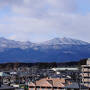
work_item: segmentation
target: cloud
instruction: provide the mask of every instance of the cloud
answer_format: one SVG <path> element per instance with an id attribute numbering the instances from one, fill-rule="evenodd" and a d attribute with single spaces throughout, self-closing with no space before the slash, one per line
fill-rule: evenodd
<path id="1" fill-rule="evenodd" d="M 76 0 L 1 0 L 0 3 L 2 4 L 1 8 L 6 7 L 6 6 L 11 9 L 9 10 L 11 11 L 7 12 L 13 14 L 10 16 L 5 15 L 3 18 L 0 18 L 0 33 L 4 36 L 10 39 L 12 39 L 24 41 L 30 40 L 36 42 L 42 41 L 53 38 L 54 37 L 71 37 L 84 40 L 89 41 L 88 38 L 90 37 L 89 34 L 90 30 L 89 32 L 90 26 L 89 27 L 90 19 L 90 15 L 89 13 L 85 16 L 76 13 L 78 9 L 77 3 Z M 88 37 L 84 37 L 85 34 Z"/>
<path id="2" fill-rule="evenodd" d="M 21 0 L 24 2 L 20 4 L 21 5 L 15 4 L 12 6 L 12 11 L 16 13 L 21 14 L 28 16 L 31 16 L 40 17 L 48 15 L 48 13 L 53 12 L 51 13 L 65 12 L 75 12 L 77 9 L 77 5 L 75 1 L 76 0 L 71 1 L 73 0 L 67 0 L 69 1 L 65 0 Z"/>

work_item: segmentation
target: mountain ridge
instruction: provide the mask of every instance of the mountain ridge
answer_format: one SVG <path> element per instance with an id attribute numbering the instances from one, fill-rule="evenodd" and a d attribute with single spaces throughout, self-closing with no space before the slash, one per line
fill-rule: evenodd
<path id="1" fill-rule="evenodd" d="M 84 44 L 90 44 L 87 42 L 83 42 L 85 41 L 75 39 L 69 38 L 63 37 L 65 38 L 55 38 L 45 42 L 46 44 L 48 42 L 50 44 L 55 44 L 53 45 L 58 44 L 79 44 L 77 45 Z"/>
<path id="2" fill-rule="evenodd" d="M 55 38 L 51 40 L 40 43 L 39 44 L 30 42 L 29 41 L 27 42 L 22 42 L 18 41 L 10 40 L 4 38 L 0 38 L 0 62 L 60 62 L 71 61 L 75 61 L 85 58 L 89 58 L 90 56 L 90 43 L 79 40 L 68 38 Z"/>
<path id="3" fill-rule="evenodd" d="M 19 41 L 11 40 L 1 37 L 0 40 L 0 47 L 2 44 L 2 47 L 6 47 L 5 46 L 4 44 L 8 45 L 9 44 L 14 45 L 17 47 L 15 48 L 20 47 L 22 47 L 19 45 L 27 46 L 32 45 L 36 46 L 41 45 L 45 45 L 43 44 L 47 45 L 51 45 L 64 44 L 69 44 L 78 45 L 82 44 L 85 45 L 90 44 L 90 43 L 80 40 L 69 38 L 63 37 L 65 38 L 53 38 L 53 39 L 42 42 L 38 43 L 40 44 L 36 43 L 33 43 L 29 41 L 23 42 Z M 28 46 L 28 48 L 29 48 L 29 47 Z"/>

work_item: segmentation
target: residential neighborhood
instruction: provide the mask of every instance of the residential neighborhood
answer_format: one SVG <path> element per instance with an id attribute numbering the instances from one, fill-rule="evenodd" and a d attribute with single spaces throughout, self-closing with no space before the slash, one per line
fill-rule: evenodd
<path id="1" fill-rule="evenodd" d="M 80 65 L 79 64 L 73 67 L 74 66 L 69 66 L 69 65 L 65 67 L 65 66 L 62 67 L 54 65 L 52 69 L 52 67 L 47 68 L 43 67 L 43 69 L 41 66 L 41 68 L 37 66 L 33 66 L 29 67 L 28 66 L 15 68 L 10 70 L 1 70 L 0 75 L 0 90 L 89 90 L 90 86 L 90 79 L 89 81 L 90 75 L 89 76 L 90 72 L 90 69 L 89 71 L 90 63 L 90 58 L 83 60 L 80 61 L 81 64 L 81 62 L 84 64 Z"/>
<path id="2" fill-rule="evenodd" d="M 0 0 L 0 90 L 90 90 L 90 0 Z"/>

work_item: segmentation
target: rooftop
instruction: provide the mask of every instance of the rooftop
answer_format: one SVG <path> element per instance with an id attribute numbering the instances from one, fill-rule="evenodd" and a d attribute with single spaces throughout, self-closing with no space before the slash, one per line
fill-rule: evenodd
<path id="1" fill-rule="evenodd" d="M 56 78 L 52 78 L 48 79 L 49 78 L 45 78 L 40 80 L 39 80 L 34 83 L 31 82 L 29 85 L 29 86 L 33 86 L 46 87 L 64 87 L 65 80 L 63 79 Z"/>
<path id="2" fill-rule="evenodd" d="M 55 71 L 62 70 L 60 71 L 65 70 L 80 70 L 77 68 L 72 68 L 67 67 L 63 68 L 53 68 L 51 69 Z"/>

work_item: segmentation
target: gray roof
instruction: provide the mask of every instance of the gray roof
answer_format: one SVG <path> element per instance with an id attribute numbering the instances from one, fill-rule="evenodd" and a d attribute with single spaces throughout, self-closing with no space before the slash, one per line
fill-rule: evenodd
<path id="1" fill-rule="evenodd" d="M 8 89 L 9 90 L 14 89 L 12 90 L 16 89 L 14 87 L 6 86 L 2 86 L 1 85 L 0 90 L 7 90 Z"/>
<path id="2" fill-rule="evenodd" d="M 67 67 L 62 67 L 64 68 L 53 68 L 51 69 L 56 71 L 61 70 L 72 70 L 70 71 L 75 70 L 76 70 L 76 71 L 80 69 L 76 68 L 73 68 L 69 67 L 71 68 Z"/>
<path id="3" fill-rule="evenodd" d="M 0 75 L 1 77 L 10 76 L 10 75 L 4 72 L 0 72 Z"/>
<path id="4" fill-rule="evenodd" d="M 66 86 L 65 88 L 74 89 L 79 89 L 81 87 L 83 89 L 87 89 L 87 87 L 83 85 L 80 86 L 78 83 L 73 83 L 71 84 Z"/>
<path id="5" fill-rule="evenodd" d="M 79 88 L 79 87 L 78 83 L 73 83 L 65 87 L 68 88 L 75 88 L 73 89 L 78 88 Z"/>

